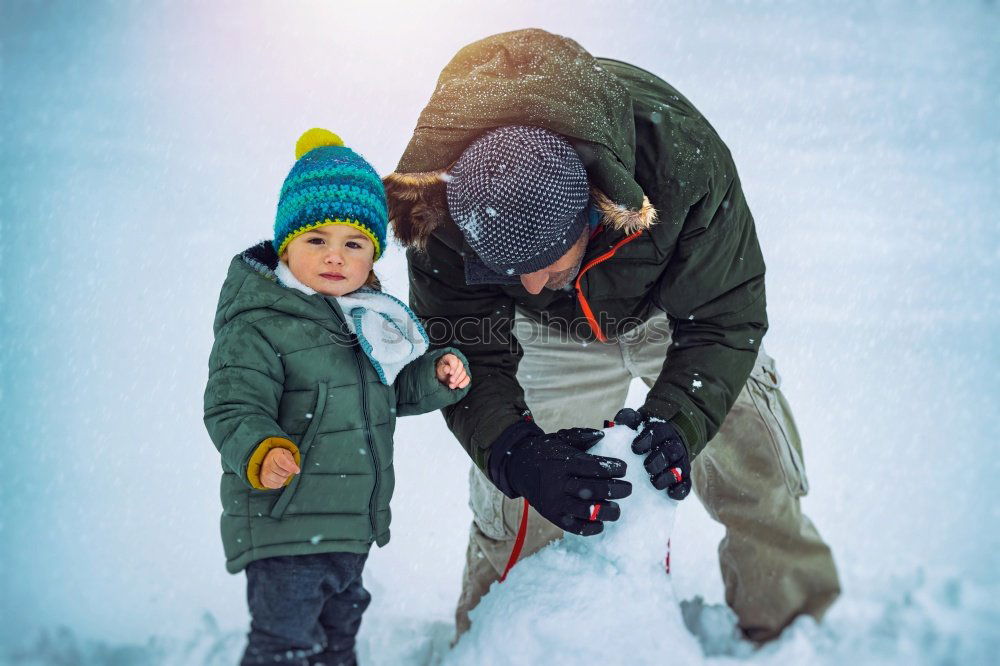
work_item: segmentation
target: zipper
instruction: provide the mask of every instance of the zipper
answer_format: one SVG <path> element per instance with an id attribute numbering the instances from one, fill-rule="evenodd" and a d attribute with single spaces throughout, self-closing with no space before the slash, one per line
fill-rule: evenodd
<path id="1" fill-rule="evenodd" d="M 358 369 L 359 385 L 361 393 L 362 411 L 366 436 L 366 441 L 369 453 L 373 462 L 374 470 L 374 484 L 372 494 L 369 501 L 369 520 L 372 531 L 373 540 L 377 538 L 377 500 L 380 483 L 380 465 L 377 453 L 372 438 L 368 408 L 366 385 L 362 354 L 360 346 L 356 346 L 354 352 L 356 363 Z M 335 315 L 335 319 L 340 319 L 334 306 L 324 296 L 324 300 Z"/>
<path id="2" fill-rule="evenodd" d="M 355 358 L 358 368 L 361 391 L 362 407 L 368 448 L 374 467 L 374 484 L 369 503 L 369 517 L 372 530 L 373 539 L 377 538 L 376 520 L 377 510 L 376 504 L 380 482 L 380 466 L 377 454 L 372 440 L 367 403 L 367 394 L 363 363 L 360 352 L 356 351 Z"/>
<path id="3" fill-rule="evenodd" d="M 581 281 L 585 273 L 591 268 L 612 257 L 620 247 L 633 240 L 642 234 L 642 231 L 637 231 L 617 243 L 608 251 L 587 263 L 580 271 L 575 281 L 575 289 L 577 297 L 581 307 L 596 338 L 601 342 L 607 342 L 607 339 L 602 332 L 586 298 L 583 294 L 581 286 Z"/>

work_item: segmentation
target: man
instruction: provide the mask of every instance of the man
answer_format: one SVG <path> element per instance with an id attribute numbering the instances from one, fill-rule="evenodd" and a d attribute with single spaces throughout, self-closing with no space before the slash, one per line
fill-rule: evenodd
<path id="1" fill-rule="evenodd" d="M 641 454 L 652 484 L 681 500 L 692 486 L 712 517 L 727 528 L 718 552 L 727 596 L 745 635 L 756 642 L 774 638 L 799 614 L 821 617 L 840 592 L 831 552 L 798 505 L 807 488 L 799 439 L 772 360 L 760 348 L 766 328 L 764 265 L 751 216 L 729 151 L 702 115 L 668 83 L 632 65 L 593 57 L 573 41 L 536 29 L 492 36 L 463 48 L 443 71 L 395 173 L 384 178 L 395 234 L 408 248 L 412 309 L 422 318 L 435 345 L 454 344 L 468 356 L 473 383 L 467 398 L 443 411 L 449 426 L 475 462 L 469 483 L 474 516 L 456 621 L 459 634 L 469 627 L 468 613 L 508 564 L 525 499 L 530 505 L 523 553 L 530 554 L 567 531 L 592 535 L 621 511 L 616 502 L 631 491 L 621 478 L 623 461 L 586 454 L 600 436 L 595 429 L 623 406 L 631 379 L 640 376 L 651 389 L 640 410 L 619 412 L 616 419 L 639 428 L 632 449 Z"/>

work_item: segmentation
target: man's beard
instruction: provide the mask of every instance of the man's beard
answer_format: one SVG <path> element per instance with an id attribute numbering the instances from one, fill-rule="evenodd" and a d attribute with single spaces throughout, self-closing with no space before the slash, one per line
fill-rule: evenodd
<path id="1" fill-rule="evenodd" d="M 573 250 L 581 250 L 575 266 L 551 275 L 545 286 L 546 289 L 555 290 L 568 289 L 578 275 L 581 268 L 586 250 L 587 241 L 589 240 L 589 229 L 585 229 L 576 243 L 574 243 Z"/>
<path id="2" fill-rule="evenodd" d="M 583 253 L 574 267 L 550 276 L 544 288 L 555 290 L 567 289 L 572 283 L 579 273 L 583 262 Z"/>

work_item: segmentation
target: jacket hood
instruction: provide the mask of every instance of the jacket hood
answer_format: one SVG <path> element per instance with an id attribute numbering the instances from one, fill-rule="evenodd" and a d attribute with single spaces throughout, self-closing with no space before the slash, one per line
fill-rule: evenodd
<path id="1" fill-rule="evenodd" d="M 430 100 L 420 115 L 416 129 L 396 169 L 384 179 L 394 231 L 403 244 L 421 246 L 434 228 L 447 219 L 444 184 L 447 170 L 473 140 L 495 127 L 520 124 L 537 126 L 561 134 L 571 142 L 584 163 L 591 186 L 598 193 L 593 198 L 608 225 L 626 232 L 641 230 L 655 222 L 655 211 L 635 179 L 635 129 L 631 96 L 624 83 L 573 40 L 534 28 L 491 36 L 462 48 L 442 71 Z"/>
<path id="2" fill-rule="evenodd" d="M 330 319 L 331 305 L 343 321 L 343 316 L 337 304 L 319 294 L 309 295 L 283 285 L 277 280 L 276 271 L 278 263 L 278 256 L 271 241 L 263 241 L 239 253 L 231 261 L 228 273 L 221 290 L 213 329 L 216 334 L 229 322 L 243 313 L 255 310 L 271 310 L 297 317 L 316 320 Z"/>

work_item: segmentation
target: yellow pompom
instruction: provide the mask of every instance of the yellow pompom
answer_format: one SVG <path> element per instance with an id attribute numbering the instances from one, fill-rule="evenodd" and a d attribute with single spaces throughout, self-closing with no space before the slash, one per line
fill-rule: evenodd
<path id="1" fill-rule="evenodd" d="M 303 133 L 296 143 L 295 155 L 297 160 L 313 149 L 325 146 L 344 146 L 344 142 L 339 136 L 328 130 L 321 128 L 312 128 Z"/>

